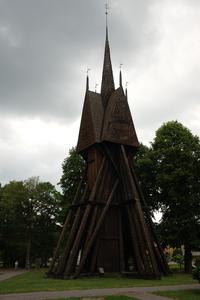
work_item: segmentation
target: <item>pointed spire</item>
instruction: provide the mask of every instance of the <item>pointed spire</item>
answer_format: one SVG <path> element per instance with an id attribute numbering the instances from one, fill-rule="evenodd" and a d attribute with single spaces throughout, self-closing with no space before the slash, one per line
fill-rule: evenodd
<path id="1" fill-rule="evenodd" d="M 120 67 L 118 68 L 120 68 L 119 79 L 119 86 L 123 88 L 122 81 L 122 71 L 121 73 L 122 65 L 124 64 L 120 63 Z"/>
<path id="2" fill-rule="evenodd" d="M 86 91 L 90 90 L 89 89 L 89 76 L 87 74 L 86 81 Z"/>
<path id="3" fill-rule="evenodd" d="M 86 93 L 89 89 L 89 71 L 92 69 L 88 68 L 87 67 L 87 71 L 86 84 Z"/>
<path id="4" fill-rule="evenodd" d="M 119 78 L 119 86 L 122 87 L 122 73 L 120 69 Z"/>
<path id="5" fill-rule="evenodd" d="M 104 57 L 103 72 L 102 76 L 101 93 L 104 107 L 105 106 L 106 106 L 109 99 L 112 93 L 115 89 L 114 82 L 112 67 L 111 59 L 110 54 L 110 50 L 108 38 L 108 34 L 107 15 L 108 13 L 106 9 L 106 35 L 105 48 Z"/>

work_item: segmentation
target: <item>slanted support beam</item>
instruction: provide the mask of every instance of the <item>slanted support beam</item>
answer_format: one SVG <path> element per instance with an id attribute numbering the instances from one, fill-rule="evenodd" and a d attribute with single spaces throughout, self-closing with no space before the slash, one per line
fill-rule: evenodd
<path id="1" fill-rule="evenodd" d="M 64 237 L 66 233 L 67 228 L 71 220 L 72 212 L 72 207 L 77 201 L 79 196 L 80 196 L 80 191 L 83 184 L 85 180 L 85 175 L 80 182 L 74 198 L 72 202 L 72 206 L 71 205 L 67 216 L 67 217 L 65 221 L 60 235 L 59 238 L 56 248 L 54 253 L 53 258 L 51 262 L 50 267 L 48 271 L 48 273 L 49 275 L 52 271 L 55 265 L 56 259 L 58 258 L 59 250 L 64 239 Z"/>
<path id="2" fill-rule="evenodd" d="M 145 238 L 148 248 L 149 254 L 152 264 L 152 268 L 155 275 L 159 278 L 160 278 L 161 274 L 159 269 L 158 266 L 153 249 L 152 244 L 149 237 L 149 233 L 146 225 L 144 221 L 144 216 L 142 212 L 141 206 L 138 200 L 139 198 L 137 194 L 135 188 L 134 190 L 135 183 L 134 183 L 131 171 L 129 164 L 124 147 L 125 146 L 121 145 L 122 156 L 124 160 L 124 163 L 126 167 L 127 175 L 129 179 L 130 183 L 131 188 L 132 186 L 132 191 L 134 196 L 135 202 L 134 206 L 138 215 L 138 219 L 140 223 L 141 229 Z"/>
<path id="3" fill-rule="evenodd" d="M 62 274 L 64 270 L 66 261 L 67 261 L 70 251 L 72 245 L 76 235 L 77 231 L 78 230 L 82 214 L 82 210 L 81 206 L 79 206 L 76 212 L 75 218 L 71 228 L 67 242 L 63 252 L 63 254 L 61 257 L 56 270 L 56 274 Z M 87 195 L 88 189 L 88 185 L 87 187 L 86 185 L 85 190 L 81 199 L 80 204 L 84 201 Z"/>
<path id="4" fill-rule="evenodd" d="M 89 198 L 89 202 L 84 212 L 79 229 L 74 242 L 72 249 L 71 249 L 69 258 L 65 269 L 64 276 L 69 276 L 73 269 L 76 263 L 77 259 L 78 252 L 80 245 L 81 238 L 86 226 L 87 221 L 91 211 L 91 204 L 95 199 L 98 188 L 99 190 L 100 181 L 101 181 L 105 166 L 106 166 L 106 162 L 105 158 L 104 158 L 100 169 L 94 186 L 91 193 Z"/>
<path id="5" fill-rule="evenodd" d="M 117 179 L 110 194 L 106 204 L 103 210 L 99 220 L 93 233 L 88 243 L 87 247 L 84 252 L 79 265 L 76 272 L 75 273 L 74 278 L 76 278 L 80 273 L 83 267 L 89 253 L 89 251 L 90 251 L 95 239 L 96 239 L 97 235 L 104 220 L 106 214 L 108 210 L 112 200 L 115 192 L 116 192 L 117 187 L 119 183 L 119 180 Z"/>

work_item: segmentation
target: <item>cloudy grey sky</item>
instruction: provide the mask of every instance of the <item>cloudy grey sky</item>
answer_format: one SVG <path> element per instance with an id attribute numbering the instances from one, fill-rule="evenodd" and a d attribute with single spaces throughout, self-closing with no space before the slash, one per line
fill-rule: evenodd
<path id="1" fill-rule="evenodd" d="M 0 181 L 4 184 L 10 180 L 26 179 L 32 176 L 40 176 L 40 180 L 48 180 L 55 184 L 59 181 L 61 174 L 61 164 L 69 149 L 76 144 L 85 89 L 85 79 L 87 66 L 91 68 L 90 75 L 90 89 L 94 90 L 96 82 L 100 89 L 105 35 L 105 29 L 104 0 L 0 0 Z M 147 144 L 153 139 L 155 131 L 163 122 L 176 119 L 189 128 L 195 134 L 200 135 L 200 54 L 200 0 L 195 0 L 110 0 L 111 12 L 109 19 L 109 36 L 116 87 L 118 83 L 119 64 L 123 62 L 123 80 L 129 82 L 128 87 L 129 101 L 139 139 L 143 143 Z"/>

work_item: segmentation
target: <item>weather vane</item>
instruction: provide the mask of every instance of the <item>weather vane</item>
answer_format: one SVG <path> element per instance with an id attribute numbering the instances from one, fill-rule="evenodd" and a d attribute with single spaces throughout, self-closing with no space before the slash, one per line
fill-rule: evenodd
<path id="1" fill-rule="evenodd" d="M 109 4 L 107 3 L 105 5 L 105 9 L 106 21 L 106 25 L 107 27 L 108 19 L 108 15 L 110 8 Z"/>
<path id="2" fill-rule="evenodd" d="M 120 70 L 121 70 L 123 65 L 121 62 L 119 66 Z"/>
<path id="3" fill-rule="evenodd" d="M 89 75 L 89 71 L 92 71 L 90 70 L 92 69 L 87 67 L 87 72 L 86 70 L 87 74 L 87 77 Z"/>

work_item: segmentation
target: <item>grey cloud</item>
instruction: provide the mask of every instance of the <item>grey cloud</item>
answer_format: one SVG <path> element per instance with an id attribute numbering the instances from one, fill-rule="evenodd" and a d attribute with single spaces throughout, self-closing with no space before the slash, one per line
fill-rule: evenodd
<path id="1" fill-rule="evenodd" d="M 86 70 L 87 66 L 91 67 L 90 78 L 90 86 L 93 90 L 96 82 L 100 87 L 105 35 L 104 1 L 84 0 L 0 0 L 0 158 L 0 181 L 6 182 L 11 179 L 16 179 L 38 175 L 54 182 L 58 182 L 61 170 L 61 163 L 68 149 L 76 143 L 72 136 L 79 130 L 71 125 L 80 118 L 84 98 Z M 200 74 L 199 47 L 200 43 L 195 32 L 199 32 L 199 0 L 153 0 L 127 1 L 110 0 L 111 12 L 109 19 L 109 37 L 116 80 L 118 80 L 118 65 L 123 62 L 123 81 L 129 81 L 129 101 L 140 141 L 147 143 L 153 138 L 155 130 L 165 121 L 178 118 L 186 126 L 192 124 L 192 116 L 197 115 L 200 95 L 198 79 Z M 29 151 L 29 142 L 24 138 L 20 139 L 21 129 L 15 129 L 15 121 L 23 119 L 26 127 L 26 119 L 41 119 L 49 129 L 49 133 L 45 131 L 40 142 L 32 145 L 37 151 Z M 56 132 L 52 133 L 50 122 L 64 126 L 63 135 L 58 137 Z M 196 116 L 194 129 L 199 133 L 200 125 Z M 48 140 L 45 135 L 47 133 L 52 137 Z M 40 127 L 35 134 L 40 136 Z M 181 44 L 186 40 L 186 46 Z M 56 145 L 57 140 L 62 141 Z M 186 47 L 190 44 L 191 48 Z"/>
<path id="2" fill-rule="evenodd" d="M 0 88 L 0 112 L 14 114 L 46 117 L 62 119 L 68 122 L 77 118 L 81 108 L 84 91 L 84 84 L 82 69 L 89 63 L 96 73 L 97 68 L 99 73 L 102 67 L 105 28 L 104 15 L 104 3 L 90 0 L 82 2 L 78 1 L 28 0 L 5 0 L 0 2 Z M 145 38 L 145 28 L 148 19 L 149 9 L 147 2 L 143 0 L 138 3 L 129 1 L 122 11 L 118 1 L 113 1 L 113 13 L 110 18 L 110 27 L 113 55 L 117 64 L 121 61 L 128 65 L 128 56 L 135 55 L 136 49 L 142 47 L 151 42 Z M 5 32 L 2 37 L 1 30 Z M 102 79 L 100 74 L 98 82 Z M 74 81 L 77 86 L 74 88 Z M 130 13 L 132 18 L 130 23 Z M 130 36 L 130 27 L 132 31 Z"/>

